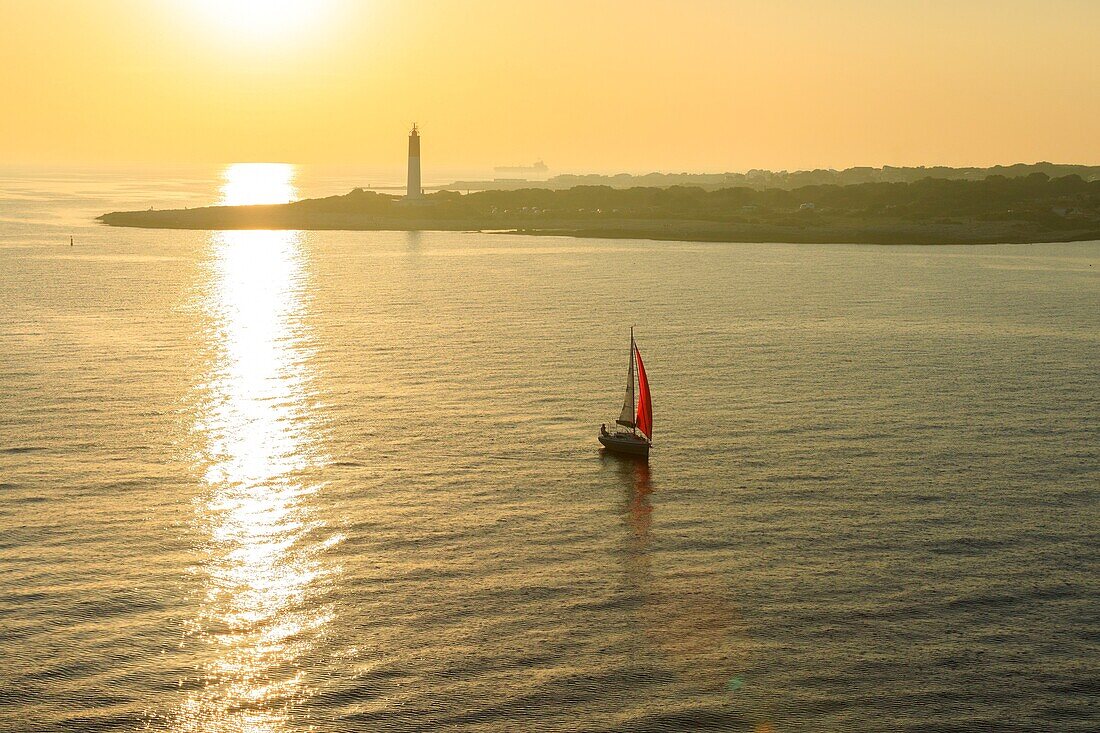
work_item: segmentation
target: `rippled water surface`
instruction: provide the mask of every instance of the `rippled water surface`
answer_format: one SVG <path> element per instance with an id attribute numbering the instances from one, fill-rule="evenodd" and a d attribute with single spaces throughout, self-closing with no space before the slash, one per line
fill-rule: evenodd
<path id="1" fill-rule="evenodd" d="M 1100 720 L 1100 243 L 936 248 L 693 243 L 542 238 L 470 233 L 174 232 L 99 228 L 88 217 L 117 207 L 294 198 L 294 169 L 236 168 L 211 181 L 5 174 L 0 194 L 0 729 L 207 731 L 766 731 L 1097 730 Z M 596 430 L 619 411 L 630 325 L 634 325 L 654 392 L 655 446 L 648 466 L 599 454 Z"/>

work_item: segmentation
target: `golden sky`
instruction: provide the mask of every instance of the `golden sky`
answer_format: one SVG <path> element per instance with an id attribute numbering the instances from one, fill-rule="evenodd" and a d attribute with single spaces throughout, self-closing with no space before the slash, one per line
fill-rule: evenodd
<path id="1" fill-rule="evenodd" d="M 1100 164 L 1100 0 L 759 0 L 622 1 L 582 0 L 0 0 L 0 162 L 100 164 L 266 161 L 401 167 L 407 129 L 414 119 L 422 126 L 425 168 L 518 164 L 542 157 L 556 170 L 701 171 L 928 164 L 981 165 L 1039 160 Z"/>

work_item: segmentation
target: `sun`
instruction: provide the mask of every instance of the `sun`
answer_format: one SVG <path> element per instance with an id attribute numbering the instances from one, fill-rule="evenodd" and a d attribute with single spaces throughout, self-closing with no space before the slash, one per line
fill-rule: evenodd
<path id="1" fill-rule="evenodd" d="M 329 3 L 324 0 L 185 0 L 186 4 L 200 13 L 203 23 L 219 30 L 238 40 L 261 41 L 285 40 L 301 34 L 320 19 L 327 12 Z"/>

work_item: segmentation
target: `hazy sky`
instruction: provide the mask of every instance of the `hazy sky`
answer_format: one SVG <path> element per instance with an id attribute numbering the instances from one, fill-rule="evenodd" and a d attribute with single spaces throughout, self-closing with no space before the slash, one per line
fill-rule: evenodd
<path id="1" fill-rule="evenodd" d="M 403 163 L 405 133 L 415 119 L 423 128 L 425 168 L 527 163 L 541 156 L 556 170 L 731 170 L 926 164 L 977 165 L 1040 160 L 1100 164 L 1100 0 L 927 0 L 767 1 L 429 0 L 0 0 L 0 162 L 85 163 L 279 161 L 398 167 Z"/>

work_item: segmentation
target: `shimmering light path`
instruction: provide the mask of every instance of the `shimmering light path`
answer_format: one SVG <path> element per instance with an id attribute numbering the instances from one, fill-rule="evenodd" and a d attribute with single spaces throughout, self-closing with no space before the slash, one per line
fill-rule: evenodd
<path id="1" fill-rule="evenodd" d="M 199 521 L 209 534 L 205 558 L 196 571 L 205 576 L 206 595 L 190 632 L 209 649 L 198 688 L 178 712 L 182 731 L 282 731 L 290 708 L 311 695 L 310 678 L 301 661 L 334 615 L 330 605 L 316 601 L 335 571 L 324 559 L 323 550 L 338 540 L 316 508 L 318 485 L 304 478 L 309 468 L 325 462 L 311 405 L 310 337 L 303 295 L 305 280 L 298 232 L 247 231 L 211 233 L 209 277 L 201 298 L 208 321 L 213 360 L 195 425 L 206 448 L 201 455 L 209 488 L 198 506 Z M 226 168 L 223 204 L 283 203 L 295 198 L 291 165 L 239 165 Z"/>

